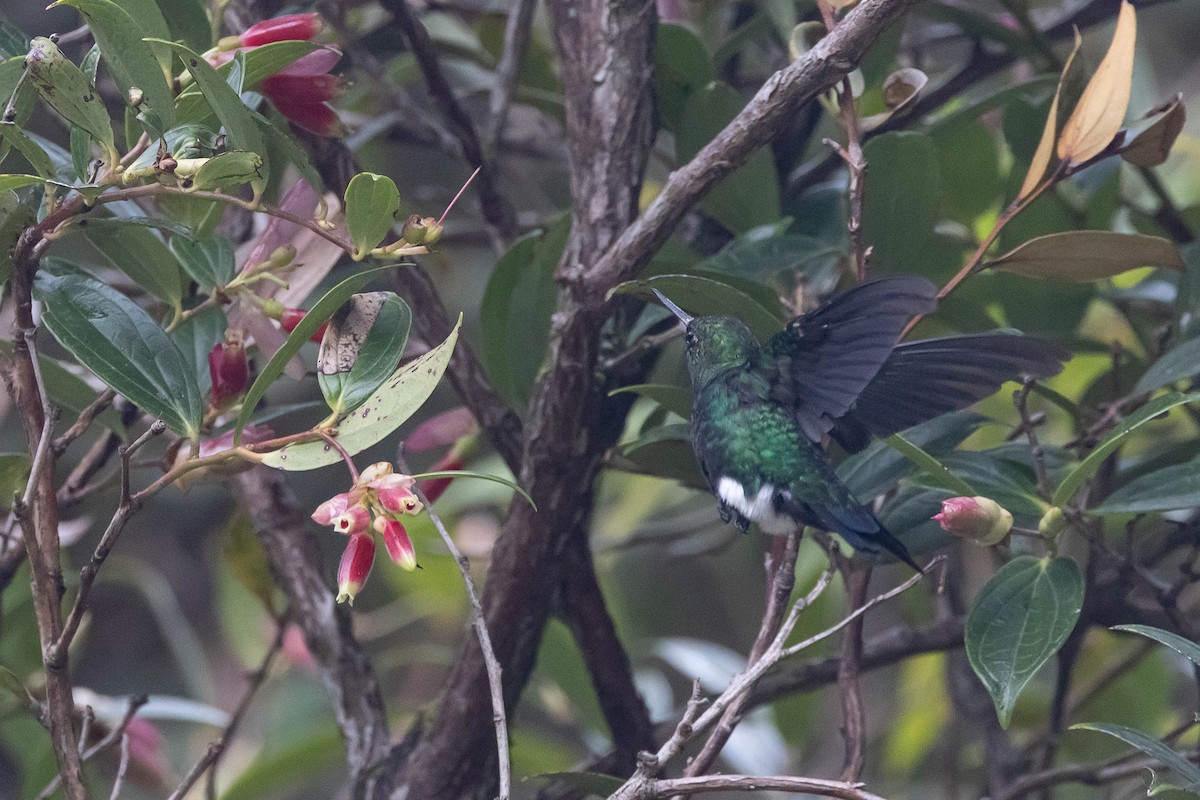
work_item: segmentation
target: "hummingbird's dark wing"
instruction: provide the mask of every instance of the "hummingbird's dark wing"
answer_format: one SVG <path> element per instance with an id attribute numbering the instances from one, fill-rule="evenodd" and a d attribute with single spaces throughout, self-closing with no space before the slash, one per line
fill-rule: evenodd
<path id="1" fill-rule="evenodd" d="M 829 433 L 847 452 L 857 452 L 865 447 L 873 436 L 886 436 L 952 411 L 959 410 L 995 392 L 1004 382 L 1028 375 L 1043 377 L 1057 374 L 1070 354 L 1058 345 L 1008 332 L 942 337 L 898 344 L 845 415 L 838 419 Z"/>
<path id="2" fill-rule="evenodd" d="M 897 276 L 866 282 L 830 300 L 813 311 L 796 318 L 760 348 L 750 369 L 766 377 L 771 386 L 770 399 L 794 410 L 798 423 L 811 441 L 819 441 L 848 410 L 886 362 L 909 318 L 935 310 L 937 288 L 925 279 L 913 276 Z"/>

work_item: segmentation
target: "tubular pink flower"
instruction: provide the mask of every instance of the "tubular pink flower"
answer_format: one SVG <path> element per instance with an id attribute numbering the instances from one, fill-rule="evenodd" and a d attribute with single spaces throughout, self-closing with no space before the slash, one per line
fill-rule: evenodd
<path id="1" fill-rule="evenodd" d="M 339 591 L 336 599 L 337 603 L 348 602 L 352 605 L 356 596 L 365 584 L 373 564 L 376 546 L 373 537 L 369 534 L 357 534 L 351 536 L 340 562 L 338 573 L 338 585 Z"/>
<path id="2" fill-rule="evenodd" d="M 332 520 L 332 526 L 336 532 L 348 535 L 360 534 L 367 529 L 371 521 L 371 515 L 367 508 L 360 505 L 350 506 L 344 513 L 339 515 Z"/>
<path id="3" fill-rule="evenodd" d="M 376 517 L 373 527 L 382 535 L 388 554 L 393 562 L 408 571 L 413 571 L 418 567 L 414 547 L 403 525 L 397 520 L 384 517 Z"/>
<path id="4" fill-rule="evenodd" d="M 357 492 L 348 492 L 339 494 L 320 504 L 310 517 L 318 524 L 324 526 L 332 525 L 334 519 L 345 513 L 352 506 L 357 504 L 360 498 Z"/>
<path id="5" fill-rule="evenodd" d="M 239 38 L 239 42 L 242 46 L 255 47 L 274 42 L 293 40 L 310 40 L 324 28 L 323 20 L 317 12 L 291 14 L 261 21 L 252 25 L 243 32 Z"/>

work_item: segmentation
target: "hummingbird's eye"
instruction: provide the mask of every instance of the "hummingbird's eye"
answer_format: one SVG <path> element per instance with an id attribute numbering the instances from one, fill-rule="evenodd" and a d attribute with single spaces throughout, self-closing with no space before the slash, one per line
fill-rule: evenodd
<path id="1" fill-rule="evenodd" d="M 689 330 L 685 332 L 685 342 L 689 347 L 695 344 L 697 340 L 696 334 L 693 331 Z"/>

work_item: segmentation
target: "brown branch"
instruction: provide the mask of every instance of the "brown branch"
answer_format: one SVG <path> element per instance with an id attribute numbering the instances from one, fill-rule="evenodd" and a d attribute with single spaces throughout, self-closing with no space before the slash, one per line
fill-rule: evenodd
<path id="1" fill-rule="evenodd" d="M 764 791 L 778 791 L 836 798 L 843 800 L 886 800 L 881 796 L 862 789 L 862 784 L 803 777 L 782 776 L 713 775 L 709 776 L 655 780 L 648 783 L 644 792 L 635 797 L 645 798 L 733 791 L 749 792 Z"/>
<path id="2" fill-rule="evenodd" d="M 499 147 L 503 134 L 512 97 L 528 47 L 537 0 L 516 0 L 515 7 L 509 11 L 505 29 L 504 48 L 496 68 L 495 79 L 489 98 L 490 118 L 486 137 L 489 150 L 494 154 Z"/>
<path id="3" fill-rule="evenodd" d="M 1078 783 L 1089 786 L 1100 786 L 1133 776 L 1143 771 L 1163 769 L 1158 759 L 1144 758 L 1129 760 L 1127 755 L 1101 764 L 1077 764 L 1026 774 L 1016 780 L 1002 792 L 992 795 L 990 800 L 1016 800 L 1034 790 L 1066 783 Z M 1200 757 L 1200 751 L 1194 751 L 1184 754 L 1190 761 Z"/>
<path id="4" fill-rule="evenodd" d="M 767 600 L 759 632 L 749 654 L 748 663 L 753 664 L 763 657 L 776 637 L 789 607 L 789 600 L 795 584 L 795 567 L 802 531 L 798 530 L 784 537 L 772 537 L 770 549 L 765 559 L 767 578 Z M 701 775 L 709 770 L 741 720 L 750 701 L 750 693 L 746 692 L 731 705 L 715 726 L 699 753 L 693 758 L 684 770 L 684 777 Z"/>
<path id="5" fill-rule="evenodd" d="M 799 107 L 846 75 L 885 28 L 900 18 L 916 0 L 864 0 L 809 52 L 768 80 L 731 123 L 690 161 L 671 174 L 657 198 L 637 221 L 622 233 L 621 237 L 590 272 L 589 282 L 601 290 L 633 277 L 669 237 L 683 217 L 719 181 L 746 162 L 750 155 L 788 127 Z"/>
<path id="6" fill-rule="evenodd" d="M 864 765 L 866 736 L 866 718 L 859 678 L 863 646 L 863 619 L 861 615 L 847 627 L 842 642 L 842 651 L 838 671 L 838 682 L 843 721 L 842 731 L 845 747 L 841 781 L 855 782 L 861 774 Z M 842 558 L 839 552 L 838 556 L 843 577 L 847 585 L 849 604 L 852 611 L 862 607 L 866 603 L 871 573 L 870 567 L 853 571 L 847 560 Z"/>
<path id="7" fill-rule="evenodd" d="M 473 121 L 456 96 L 442 69 L 436 49 L 427 31 L 405 0 L 382 0 L 381 5 L 393 15 L 395 21 L 407 40 L 428 86 L 431 97 L 447 121 L 450 130 L 461 143 L 464 156 L 470 165 L 480 169 L 479 186 L 483 215 L 505 241 L 513 239 L 517 233 L 516 216 L 513 207 L 499 190 L 492 166 L 485 158 Z"/>
<path id="8" fill-rule="evenodd" d="M 303 632 L 333 706 L 334 715 L 345 740 L 349 778 L 353 788 L 352 797 L 381 798 L 391 795 L 390 770 L 375 770 L 390 758 L 391 748 L 387 718 L 380 688 L 370 660 L 353 635 L 349 610 L 337 605 L 322 570 L 316 538 L 281 472 L 258 466 L 237 476 L 237 494 L 263 544 L 276 579 L 287 596 L 290 613 Z"/>
<path id="9" fill-rule="evenodd" d="M 147 703 L 148 699 L 147 695 L 137 695 L 129 698 L 125 714 L 111 730 L 97 743 L 83 750 L 81 757 L 81 762 L 87 762 L 119 741 L 124 749 L 125 734 L 128 727 L 141 707 Z M 46 785 L 38 796 L 39 800 L 52 797 L 61 784 L 61 776 L 57 775 Z M 80 742 L 82 747 L 88 738 L 85 734 L 87 730 L 81 729 Z M 87 707 L 84 719 L 85 724 L 91 717 L 91 708 Z"/>

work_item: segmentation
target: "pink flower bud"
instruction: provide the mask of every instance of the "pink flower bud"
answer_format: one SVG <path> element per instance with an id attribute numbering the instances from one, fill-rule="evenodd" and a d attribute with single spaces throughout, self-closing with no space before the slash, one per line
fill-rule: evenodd
<path id="1" fill-rule="evenodd" d="M 973 497 L 954 497 L 942 501 L 942 511 L 933 517 L 945 531 L 976 542 L 982 545 L 993 545 L 1001 541 L 1012 528 L 1013 520 L 1011 513 L 989 498 L 978 496 Z"/>
<path id="2" fill-rule="evenodd" d="M 305 75 L 282 72 L 267 77 L 260 84 L 260 92 L 270 98 L 277 108 L 283 109 L 287 105 L 325 103 L 339 96 L 346 89 L 346 81 L 345 77 L 328 74 Z"/>
<path id="3" fill-rule="evenodd" d="M 416 480 L 409 475 L 395 474 L 388 474 L 368 483 L 367 486 L 375 491 L 377 499 L 384 509 L 393 514 L 417 514 L 422 508 L 422 504 L 411 489 Z"/>
<path id="4" fill-rule="evenodd" d="M 382 536 L 389 555 L 393 562 L 408 571 L 413 571 L 417 566 L 415 551 L 411 541 L 403 525 L 397 520 L 380 516 L 375 519 L 374 527 Z"/>
<path id="5" fill-rule="evenodd" d="M 259 22 L 249 27 L 240 37 L 240 45 L 248 47 L 255 47 L 274 42 L 290 40 L 309 40 L 322 30 L 323 22 L 318 14 L 314 12 L 287 15 Z"/>
<path id="6" fill-rule="evenodd" d="M 350 537 L 341 559 L 337 575 L 339 592 L 336 599 L 337 603 L 348 602 L 352 605 L 355 597 L 365 584 L 373 563 L 376 545 L 371 534 L 357 534 Z"/>
<path id="7" fill-rule="evenodd" d="M 278 102 L 277 98 L 263 92 L 285 118 L 295 126 L 319 136 L 330 138 L 342 138 L 347 134 L 348 130 L 332 107 L 325 103 L 305 103 L 295 102 L 289 98 L 284 98 L 282 102 Z"/>
<path id="8" fill-rule="evenodd" d="M 390 462 L 382 461 L 370 465 L 361 472 L 357 482 L 358 486 L 366 486 L 379 479 L 394 472 L 394 467 Z"/>
<path id="9" fill-rule="evenodd" d="M 479 425 L 467 407 L 459 407 L 438 414 L 418 425 L 405 440 L 405 452 L 422 452 L 443 446 L 451 445 L 464 437 L 479 433 Z"/>
<path id="10" fill-rule="evenodd" d="M 214 408 L 221 409 L 226 407 L 243 394 L 249 386 L 249 368 L 245 349 L 239 336 L 235 334 L 227 334 L 225 344 L 219 343 L 209 352 L 208 359 L 212 386 L 211 401 Z"/>

